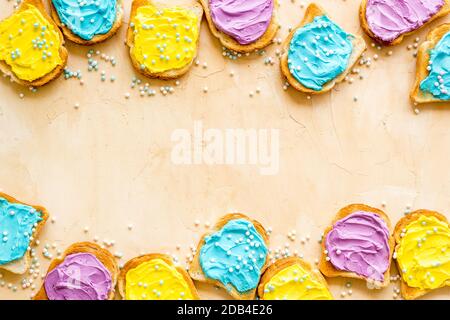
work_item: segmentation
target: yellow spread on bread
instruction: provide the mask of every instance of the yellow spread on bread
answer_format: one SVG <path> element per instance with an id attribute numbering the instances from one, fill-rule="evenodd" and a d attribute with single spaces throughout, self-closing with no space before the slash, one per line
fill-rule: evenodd
<path id="1" fill-rule="evenodd" d="M 154 259 L 142 263 L 127 272 L 126 277 L 126 287 L 125 291 L 126 295 L 126 300 L 190 300 L 194 299 L 190 287 L 181 273 L 173 266 L 161 259 Z"/>
<path id="2" fill-rule="evenodd" d="M 134 44 L 131 50 L 131 54 L 138 63 L 142 70 L 146 69 L 154 73 L 164 72 L 170 70 L 182 68 L 191 63 L 196 54 L 199 32 L 197 15 L 192 11 L 178 7 L 159 9 L 152 5 L 147 5 L 138 8 L 136 14 L 132 19 L 131 26 L 133 28 Z"/>
<path id="3" fill-rule="evenodd" d="M 446 281 L 450 281 L 450 229 L 447 223 L 433 216 L 422 215 L 407 225 L 400 235 L 401 239 L 396 253 L 399 266 L 402 271 L 403 280 L 411 287 L 422 289 L 435 289 L 444 286 Z"/>
<path id="4" fill-rule="evenodd" d="M 53 71 L 57 66 L 62 64 L 62 60 L 59 53 L 59 49 L 61 45 L 60 35 L 55 28 L 42 14 L 36 7 L 30 4 L 24 4 L 21 8 L 8 18 L 0 22 L 0 60 L 5 62 L 9 66 L 16 77 L 25 81 L 33 81 L 42 77 Z"/>
<path id="5" fill-rule="evenodd" d="M 276 273 L 266 284 L 264 288 L 264 294 L 262 299 L 267 300 L 329 300 L 333 299 L 326 285 L 311 273 L 306 270 L 299 264 L 294 264 L 285 268 Z"/>

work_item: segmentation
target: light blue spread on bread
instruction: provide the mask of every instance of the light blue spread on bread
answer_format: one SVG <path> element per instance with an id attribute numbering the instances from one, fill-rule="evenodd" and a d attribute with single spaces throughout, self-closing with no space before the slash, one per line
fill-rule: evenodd
<path id="1" fill-rule="evenodd" d="M 11 203 L 4 198 L 0 198 L 0 265 L 3 265 L 21 258 L 25 255 L 29 246 L 34 227 L 42 220 L 41 213 L 32 207 L 30 206 L 17 203 Z"/>
<path id="2" fill-rule="evenodd" d="M 447 32 L 430 52 L 429 65 L 428 64 L 429 75 L 420 83 L 420 90 L 424 92 L 430 93 L 436 98 L 445 101 L 450 100 L 450 32 Z"/>
<path id="3" fill-rule="evenodd" d="M 106 34 L 110 31 L 116 20 L 117 5 L 116 0 L 52 0 L 53 5 L 56 10 L 61 21 L 64 25 L 76 35 L 85 40 L 92 40 L 94 36 Z"/>
<path id="4" fill-rule="evenodd" d="M 327 17 L 325 15 L 315 17 L 313 21 L 298 29 L 294 34 L 290 42 L 288 54 L 288 67 L 293 77 L 305 87 L 317 91 L 322 90 L 324 85 L 337 77 L 347 68 L 353 48 L 352 41 L 353 36 L 347 33 L 341 28 Z"/>
<path id="5" fill-rule="evenodd" d="M 265 263 L 268 250 L 263 238 L 257 231 L 252 223 L 244 219 L 231 220 L 218 231 L 207 237 L 200 251 L 200 264 L 204 274 L 208 278 L 220 281 L 229 291 L 233 287 L 240 293 L 244 293 L 257 287 L 261 274 L 261 270 Z"/>

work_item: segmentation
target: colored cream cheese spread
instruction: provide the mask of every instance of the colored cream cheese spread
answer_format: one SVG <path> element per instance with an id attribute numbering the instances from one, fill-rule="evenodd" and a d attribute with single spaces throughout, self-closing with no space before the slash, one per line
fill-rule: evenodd
<path id="1" fill-rule="evenodd" d="M 143 70 L 147 69 L 154 73 L 162 72 L 174 69 L 180 69 L 190 64 L 196 55 L 199 34 L 198 23 L 198 17 L 193 11 L 178 7 L 159 9 L 151 5 L 139 7 L 136 14 L 133 18 L 131 23 L 134 33 L 134 45 L 131 50 L 131 53 L 138 62 Z"/>
<path id="2" fill-rule="evenodd" d="M 322 90 L 324 85 L 337 77 L 347 68 L 353 48 L 352 41 L 352 35 L 348 34 L 326 16 L 318 16 L 311 22 L 298 29 L 294 34 L 290 42 L 288 54 L 288 67 L 292 76 L 305 87 L 317 91 Z"/>
<path id="3" fill-rule="evenodd" d="M 435 47 L 431 50 L 428 68 L 429 72 L 428 76 L 421 82 L 420 87 L 421 91 L 431 93 L 434 97 L 444 101 L 450 100 L 450 32 L 447 32 L 441 39 Z"/>
<path id="4" fill-rule="evenodd" d="M 313 275 L 298 264 L 294 264 L 281 270 L 272 277 L 266 284 L 264 288 L 264 294 L 262 299 L 267 300 L 329 300 L 333 299 L 327 287 Z"/>
<path id="5" fill-rule="evenodd" d="M 102 263 L 97 259 L 95 255 L 88 253 L 76 253 L 67 256 L 58 266 L 47 274 L 44 284 L 45 290 L 49 300 L 106 300 L 112 288 L 112 278 L 110 273 Z"/>
<path id="6" fill-rule="evenodd" d="M 117 0 L 52 0 L 53 5 L 58 15 L 61 22 L 76 35 L 85 40 L 91 40 L 94 36 L 106 34 L 110 31 L 115 22 L 117 14 Z"/>
<path id="7" fill-rule="evenodd" d="M 429 216 L 421 215 L 419 218 L 408 224 L 404 230 L 402 230 L 399 246 L 396 252 L 398 265 L 402 271 L 403 280 L 411 287 L 422 289 L 435 289 L 444 286 L 450 279 L 450 230 L 449 225 L 433 216 Z"/>
<path id="8" fill-rule="evenodd" d="M 446 2 L 443 0 L 367 0 L 366 9 L 366 20 L 370 29 L 377 39 L 387 43 L 391 42 L 403 34 L 408 33 L 419 28 L 433 17 L 442 7 Z"/>
<path id="9" fill-rule="evenodd" d="M 33 81 L 42 77 L 50 73 L 58 66 L 62 64 L 62 60 L 59 53 L 59 49 L 61 45 L 60 35 L 52 24 L 48 22 L 37 8 L 29 4 L 25 4 L 11 16 L 0 22 L 0 59 L 10 66 L 12 71 L 17 78 L 26 81 Z"/>
<path id="10" fill-rule="evenodd" d="M 209 7 L 212 19 L 217 29 L 230 36 L 243 46 L 254 42 L 260 38 L 266 31 L 270 25 L 273 13 L 274 0 L 209 0 Z"/>
<path id="11" fill-rule="evenodd" d="M 11 203 L 7 200 L 0 197 L 0 265 L 3 265 L 21 258 L 25 255 L 30 243 L 30 238 L 33 234 L 33 230 L 42 219 L 40 212 L 30 206 L 17 203 Z"/>
<path id="12" fill-rule="evenodd" d="M 154 259 L 140 264 L 135 268 L 128 271 L 126 275 L 126 287 L 125 291 L 126 295 L 126 300 L 194 300 L 190 287 L 181 273 L 173 266 L 161 259 Z"/>
<path id="13" fill-rule="evenodd" d="M 268 250 L 263 238 L 258 232 L 252 223 L 244 219 L 231 220 L 218 231 L 206 237 L 200 252 L 200 264 L 204 273 L 207 278 L 214 279 L 219 281 L 230 290 L 232 285 L 238 292 L 242 293 L 256 288 L 260 278 L 261 270 L 265 263 Z"/>
<path id="14" fill-rule="evenodd" d="M 384 273 L 388 270 L 390 263 L 389 231 L 385 221 L 376 214 L 371 212 L 357 211 L 336 222 L 326 237 L 326 244 L 327 256 L 330 258 L 330 262 L 336 269 L 355 273 L 365 278 L 380 281 L 384 281 Z"/>

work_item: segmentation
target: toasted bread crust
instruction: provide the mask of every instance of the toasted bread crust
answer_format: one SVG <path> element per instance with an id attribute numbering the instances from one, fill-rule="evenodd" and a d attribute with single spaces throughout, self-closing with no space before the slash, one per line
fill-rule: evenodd
<path id="1" fill-rule="evenodd" d="M 321 94 L 329 91 L 334 88 L 335 85 L 343 81 L 348 73 L 357 62 L 362 53 L 366 50 L 366 45 L 364 41 L 361 37 L 353 35 L 353 42 L 352 40 L 353 48 L 352 53 L 349 59 L 349 62 L 347 67 L 339 76 L 325 84 L 321 91 L 316 91 L 303 86 L 291 73 L 288 66 L 288 55 L 290 43 L 296 31 L 305 25 L 313 21 L 316 16 L 326 15 L 326 12 L 321 7 L 314 3 L 311 3 L 307 8 L 303 19 L 289 34 L 282 45 L 283 51 L 280 62 L 280 68 L 282 73 L 292 87 L 302 92 L 312 94 Z"/>
<path id="2" fill-rule="evenodd" d="M 208 25 L 211 32 L 220 41 L 223 46 L 233 51 L 243 53 L 250 53 L 264 48 L 271 44 L 280 26 L 278 25 L 277 10 L 278 4 L 277 0 L 274 0 L 274 7 L 271 21 L 265 33 L 258 39 L 254 42 L 246 45 L 242 45 L 230 36 L 217 29 L 212 18 L 211 14 L 211 10 L 209 8 L 209 0 L 198 0 L 203 7 Z"/>
<path id="3" fill-rule="evenodd" d="M 420 209 L 413 212 L 405 216 L 397 222 L 395 227 L 393 236 L 395 240 L 395 252 L 399 249 L 400 245 L 401 237 L 402 230 L 406 228 L 406 226 L 416 220 L 421 216 L 425 216 L 434 217 L 441 221 L 446 222 L 444 223 L 449 224 L 447 218 L 443 215 L 437 212 L 424 209 Z M 423 290 L 418 288 L 410 287 L 404 280 L 403 282 L 402 271 L 396 259 L 397 269 L 401 276 L 401 282 L 400 289 L 402 297 L 407 300 L 412 300 L 422 296 L 434 289 L 427 290 Z M 444 286 L 450 286 L 450 280 L 448 280 Z"/>
<path id="4" fill-rule="evenodd" d="M 119 272 L 119 269 L 113 255 L 107 250 L 102 248 L 98 245 L 94 243 L 88 242 L 80 242 L 73 244 L 66 249 L 61 258 L 59 258 L 52 260 L 47 271 L 47 274 L 57 267 L 69 255 L 77 253 L 89 253 L 95 255 L 98 260 L 108 269 L 111 275 L 112 279 L 112 284 L 111 291 L 109 294 L 108 300 L 113 300 L 115 295 L 115 288 Z M 40 289 L 36 294 L 32 300 L 49 300 L 43 283 Z"/>
<path id="5" fill-rule="evenodd" d="M 182 68 L 169 70 L 162 72 L 158 72 L 156 73 L 152 72 L 146 68 L 142 70 L 138 62 L 131 53 L 131 51 L 134 46 L 134 39 L 133 30 L 129 24 L 127 31 L 126 40 L 126 44 L 130 49 L 130 56 L 132 64 L 135 70 L 145 76 L 152 78 L 156 78 L 164 80 L 169 80 L 178 78 L 182 76 L 188 72 L 192 65 L 195 58 L 194 56 L 191 62 Z M 148 0 L 133 0 L 131 8 L 130 16 L 130 20 L 135 16 L 139 7 L 148 5 L 152 5 L 158 8 L 169 8 L 174 6 L 170 5 L 161 3 L 156 3 L 156 1 Z M 195 2 L 192 6 L 184 6 L 186 10 L 191 10 L 197 14 L 198 18 L 198 28 L 200 29 L 203 14 L 203 10 L 202 6 Z M 198 53 L 199 42 L 200 34 L 198 35 L 196 46 L 196 53 Z"/>
<path id="6" fill-rule="evenodd" d="M 58 32 L 61 42 L 61 46 L 59 49 L 59 53 L 62 61 L 61 65 L 58 66 L 51 72 L 38 79 L 31 81 L 22 80 L 15 76 L 10 66 L 5 63 L 4 61 L 0 61 L 0 71 L 10 76 L 13 81 L 23 86 L 32 87 L 38 87 L 42 86 L 59 77 L 63 71 L 67 63 L 68 58 L 68 54 L 67 50 L 64 46 L 64 39 L 62 34 L 58 26 L 53 20 L 47 13 L 41 0 L 24 0 L 19 8 L 17 12 L 23 10 L 25 4 L 30 4 L 34 6 L 41 12 L 45 19 L 55 27 L 55 31 Z"/>
<path id="7" fill-rule="evenodd" d="M 386 42 L 376 37 L 376 36 L 372 31 L 369 26 L 366 18 L 366 14 L 367 0 L 362 0 L 360 7 L 359 13 L 360 23 L 362 28 L 367 35 L 375 41 L 379 43 L 387 46 L 391 46 L 396 45 L 402 42 L 405 37 L 415 32 L 420 29 L 426 25 L 439 18 L 447 15 L 450 11 L 450 0 L 445 0 L 445 4 L 443 6 L 440 11 L 439 11 L 424 24 L 420 27 L 407 33 L 402 34 L 391 42 Z"/>
<path id="8" fill-rule="evenodd" d="M 277 273 L 290 266 L 298 264 L 310 274 L 327 288 L 328 288 L 328 284 L 322 274 L 318 271 L 312 268 L 312 266 L 304 260 L 297 257 L 290 257 L 286 258 L 283 258 L 276 261 L 268 267 L 262 276 L 257 291 L 259 299 L 263 299 L 264 295 L 264 289 L 266 285 Z"/>
<path id="9" fill-rule="evenodd" d="M 332 222 L 331 225 L 326 228 L 321 245 L 322 251 L 319 266 L 320 271 L 327 277 L 347 277 L 365 280 L 369 284 L 374 282 L 366 278 L 353 272 L 349 272 L 336 269 L 332 264 L 332 263 L 326 260 L 326 255 L 324 252 L 326 249 L 326 242 L 325 240 L 328 233 L 332 230 L 335 223 L 349 215 L 357 211 L 361 211 L 372 212 L 376 214 L 386 222 L 389 232 L 391 229 L 391 223 L 389 218 L 382 210 L 368 206 L 364 204 L 351 204 L 339 210 Z M 390 282 L 390 274 L 391 258 L 393 254 L 395 243 L 394 237 L 390 236 L 389 239 L 390 254 L 389 261 L 389 265 L 384 275 L 384 281 L 381 283 L 377 283 L 376 288 L 386 287 Z"/>
<path id="10" fill-rule="evenodd" d="M 33 235 L 34 240 L 30 244 L 34 244 L 46 222 L 48 221 L 49 215 L 48 211 L 44 207 L 37 205 L 33 205 L 22 202 L 7 194 L 0 192 L 0 197 L 5 199 L 11 203 L 16 203 L 33 207 L 35 209 L 41 213 L 41 218 L 43 219 L 39 222 Z M 0 265 L 0 269 L 4 269 L 13 273 L 22 274 L 27 271 L 30 265 L 31 257 L 30 252 L 26 252 L 24 257 L 18 260 L 24 260 L 26 266 L 26 270 L 18 270 L 13 266 L 17 260 L 10 263 L 4 265 Z"/>
<path id="11" fill-rule="evenodd" d="M 199 281 L 208 283 L 224 289 L 235 299 L 244 300 L 253 300 L 255 297 L 257 288 L 243 293 L 238 292 L 233 286 L 229 292 L 227 289 L 220 281 L 208 278 L 204 274 L 200 264 L 200 252 L 207 236 L 218 231 L 230 221 L 238 219 L 244 219 L 252 223 L 257 231 L 263 238 L 267 247 L 269 238 L 267 233 L 262 224 L 257 221 L 252 219 L 245 215 L 240 213 L 231 213 L 233 214 L 228 214 L 220 218 L 213 228 L 213 230 L 203 235 L 200 240 L 197 247 L 196 253 L 189 267 L 189 273 L 192 279 Z M 261 270 L 261 274 L 263 274 L 269 263 L 267 256 L 266 261 Z"/>
<path id="12" fill-rule="evenodd" d="M 85 40 L 81 38 L 75 34 L 68 28 L 64 26 L 60 19 L 57 11 L 53 4 L 53 0 L 48 0 L 52 18 L 58 26 L 62 31 L 66 39 L 70 40 L 70 41 L 80 45 L 89 46 L 103 42 L 107 40 L 117 33 L 122 24 L 123 18 L 123 12 L 124 12 L 122 0 L 117 0 L 117 8 L 116 19 L 111 29 L 108 33 L 99 35 L 95 35 L 91 40 Z"/>
<path id="13" fill-rule="evenodd" d="M 436 98 L 430 93 L 425 93 L 420 90 L 420 85 L 423 80 L 428 77 L 429 72 L 427 69 L 429 63 L 430 57 L 430 50 L 434 48 L 437 44 L 444 36 L 446 33 L 450 32 L 450 23 L 446 23 L 448 24 L 443 24 L 435 28 L 428 33 L 426 40 L 420 46 L 418 50 L 417 56 L 416 67 L 416 72 L 415 81 L 412 89 L 410 95 L 411 100 L 416 103 L 421 103 L 444 102 L 449 103 L 449 101 L 441 100 Z"/>
<path id="14" fill-rule="evenodd" d="M 136 257 L 128 261 L 123 267 L 120 272 L 118 280 L 118 291 L 121 296 L 123 300 L 125 300 L 126 294 L 126 276 L 129 270 L 133 269 L 145 262 L 150 261 L 156 259 L 160 259 L 164 261 L 171 266 L 175 267 L 180 274 L 181 274 L 188 285 L 193 296 L 195 301 L 200 299 L 197 290 L 191 278 L 187 272 L 181 266 L 175 265 L 171 257 L 164 254 L 153 253 L 151 254 L 147 254 Z"/>

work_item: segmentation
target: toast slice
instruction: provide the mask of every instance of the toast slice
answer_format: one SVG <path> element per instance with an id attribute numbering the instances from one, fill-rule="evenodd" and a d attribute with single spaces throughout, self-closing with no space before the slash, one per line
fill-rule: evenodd
<path id="1" fill-rule="evenodd" d="M 362 37 L 353 35 L 352 44 L 352 52 L 348 62 L 347 68 L 339 75 L 335 78 L 324 84 L 322 90 L 318 91 L 303 86 L 291 73 L 288 66 L 288 54 L 291 41 L 297 30 L 310 23 L 314 20 L 315 17 L 327 15 L 325 11 L 319 6 L 313 3 L 311 3 L 307 8 L 303 19 L 290 33 L 283 44 L 283 52 L 281 57 L 280 66 L 282 74 L 284 75 L 291 86 L 302 92 L 310 94 L 320 94 L 329 91 L 337 84 L 343 81 L 346 76 L 357 62 L 359 58 L 366 49 L 366 44 Z"/>
<path id="2" fill-rule="evenodd" d="M 419 209 L 407 215 L 400 219 L 395 227 L 393 235 L 396 243 L 395 250 L 396 252 L 400 246 L 401 239 L 401 235 L 404 229 L 412 222 L 418 219 L 422 216 L 434 217 L 441 221 L 442 221 L 449 225 L 448 221 L 445 216 L 437 212 L 423 209 Z M 395 259 L 397 264 L 397 269 L 401 276 L 401 282 L 400 289 L 402 297 L 407 300 L 412 300 L 420 297 L 433 290 L 433 289 L 426 290 L 409 286 L 403 279 L 403 272 L 399 264 L 398 259 Z M 450 286 L 450 280 L 447 280 L 444 286 Z"/>
<path id="3" fill-rule="evenodd" d="M 321 273 L 317 270 L 313 269 L 311 265 L 302 259 L 295 257 L 289 257 L 278 260 L 269 266 L 262 276 L 258 288 L 258 297 L 262 300 L 267 300 L 264 298 L 265 294 L 265 289 L 268 282 L 276 275 L 283 270 L 294 265 L 299 265 L 302 269 L 306 271 L 309 276 L 313 279 L 318 282 L 327 290 L 329 295 L 329 299 L 332 299 L 332 295 L 329 291 L 327 282 Z"/>
<path id="4" fill-rule="evenodd" d="M 252 219 L 241 213 L 234 213 L 232 214 L 228 214 L 219 219 L 213 228 L 212 232 L 204 234 L 200 240 L 194 257 L 189 267 L 189 275 L 195 280 L 211 284 L 224 289 L 235 299 L 244 300 L 253 300 L 256 294 L 257 286 L 253 289 L 246 292 L 241 293 L 233 286 L 228 287 L 217 280 L 209 278 L 203 272 L 200 262 L 200 255 L 201 249 L 205 242 L 206 237 L 220 230 L 230 221 L 238 219 L 243 219 L 252 223 L 256 230 L 263 238 L 267 247 L 268 245 L 268 235 L 262 224 L 257 221 Z M 261 269 L 260 274 L 263 274 L 269 263 L 268 258 L 266 255 L 265 263 Z"/>
<path id="5" fill-rule="evenodd" d="M 58 78 L 63 71 L 67 63 L 68 55 L 67 49 L 64 46 L 64 39 L 62 34 L 57 25 L 47 13 L 41 0 L 24 0 L 14 14 L 19 12 L 24 11 L 30 6 L 32 6 L 39 10 L 43 17 L 53 26 L 55 30 L 58 34 L 60 39 L 60 47 L 58 52 L 60 56 L 62 62 L 58 65 L 49 73 L 39 78 L 32 81 L 23 80 L 18 78 L 13 72 L 11 67 L 4 61 L 0 59 L 0 71 L 5 74 L 11 77 L 13 81 L 21 85 L 31 87 L 37 87 L 42 86 L 55 79 Z"/>
<path id="6" fill-rule="evenodd" d="M 51 12 L 51 16 L 55 22 L 62 31 L 66 39 L 77 44 L 88 46 L 96 44 L 103 42 L 107 40 L 117 33 L 122 24 L 124 11 L 123 6 L 123 0 L 116 0 L 117 4 L 116 5 L 116 19 L 109 32 L 102 34 L 95 35 L 91 40 L 86 40 L 73 33 L 67 26 L 62 23 L 58 13 L 54 5 L 52 0 L 48 0 Z"/>
<path id="7" fill-rule="evenodd" d="M 88 242 L 81 242 L 73 244 L 66 249 L 61 258 L 53 259 L 50 264 L 46 274 L 50 273 L 54 269 L 61 263 L 65 260 L 66 257 L 72 254 L 81 253 L 88 253 L 94 255 L 104 266 L 111 274 L 112 282 L 111 289 L 107 300 L 113 300 L 115 295 L 115 288 L 117 281 L 119 270 L 115 259 L 113 255 L 107 250 L 102 248 L 98 245 L 94 243 Z M 49 300 L 43 283 L 40 289 L 36 294 L 32 300 Z"/>
<path id="8" fill-rule="evenodd" d="M 158 254 L 147 254 L 136 257 L 128 261 L 123 267 L 119 275 L 118 282 L 118 291 L 122 299 L 126 300 L 126 277 L 128 272 L 143 263 L 149 261 L 157 259 L 163 260 L 165 262 L 169 265 L 172 266 L 181 274 L 189 288 L 191 293 L 195 300 L 200 299 L 196 288 L 191 278 L 187 272 L 182 267 L 175 264 L 170 256 L 163 254 Z"/>
<path id="9" fill-rule="evenodd" d="M 215 25 L 211 15 L 211 11 L 209 5 L 209 0 L 199 0 L 203 7 L 208 24 L 211 32 L 215 37 L 219 39 L 220 43 L 226 48 L 233 51 L 243 53 L 250 53 L 264 48 L 271 44 L 280 26 L 278 22 L 277 13 L 278 1 L 274 0 L 273 7 L 272 17 L 270 23 L 267 28 L 264 34 L 256 41 L 252 43 L 244 45 L 239 43 L 235 39 L 219 30 Z"/>
<path id="10" fill-rule="evenodd" d="M 393 237 L 390 235 L 388 240 L 389 248 L 389 264 L 386 271 L 384 273 L 384 281 L 382 282 L 367 278 L 354 272 L 351 272 L 337 269 L 327 258 L 326 249 L 326 238 L 328 234 L 333 228 L 336 222 L 358 211 L 361 211 L 373 213 L 379 216 L 386 224 L 389 233 L 391 229 L 391 223 L 389 218 L 382 210 L 362 204 L 351 204 L 339 210 L 332 222 L 330 226 L 326 228 L 321 244 L 322 252 L 319 262 L 319 269 L 326 277 L 345 277 L 365 280 L 369 288 L 374 288 L 378 289 L 387 286 L 390 282 L 390 273 L 391 259 L 394 249 L 395 242 Z"/>
<path id="11" fill-rule="evenodd" d="M 33 234 L 34 240 L 30 244 L 30 245 L 34 244 L 49 217 L 49 214 L 45 208 L 41 206 L 27 204 L 16 199 L 4 193 L 0 192 L 0 198 L 4 198 L 10 203 L 16 203 L 33 207 L 37 211 L 41 213 L 41 221 L 37 225 Z M 0 268 L 15 274 L 22 274 L 26 273 L 31 265 L 31 251 L 28 250 L 22 258 L 0 266 Z"/>
<path id="12" fill-rule="evenodd" d="M 397 45 L 403 41 L 404 37 L 409 35 L 415 32 L 420 29 L 424 26 L 439 18 L 446 16 L 450 11 L 450 0 L 443 0 L 446 2 L 441 9 L 427 21 L 422 25 L 418 28 L 409 32 L 401 34 L 393 40 L 389 42 L 383 41 L 376 36 L 369 27 L 366 16 L 367 0 L 362 0 L 360 7 L 359 13 L 360 23 L 362 28 L 368 36 L 378 43 L 389 46 Z"/>
<path id="13" fill-rule="evenodd" d="M 450 23 L 449 23 L 438 26 L 430 32 L 428 34 L 425 42 L 420 45 L 417 56 L 416 69 L 416 75 L 414 84 L 410 96 L 411 100 L 416 103 L 422 103 L 445 102 L 449 103 L 449 101 L 441 100 L 435 97 L 430 93 L 421 91 L 420 86 L 421 82 L 428 77 L 429 73 L 427 69 L 429 64 L 430 56 L 430 52 L 449 31 L 450 33 Z"/>
<path id="14" fill-rule="evenodd" d="M 130 55 L 133 66 L 139 73 L 151 78 L 157 78 L 165 80 L 175 79 L 180 77 L 186 73 L 190 69 L 197 54 L 199 42 L 201 20 L 202 22 L 203 11 L 202 7 L 197 2 L 191 5 L 179 6 L 174 6 L 166 3 L 149 0 L 133 0 L 131 8 L 130 19 L 130 23 L 127 31 L 126 42 L 127 45 L 130 49 Z M 159 9 L 171 8 L 175 7 L 184 9 L 193 12 L 197 17 L 197 24 L 198 32 L 196 40 L 195 52 L 190 62 L 184 66 L 180 68 L 167 70 L 162 72 L 153 72 L 147 68 L 142 68 L 141 65 L 133 54 L 135 36 L 133 26 L 133 21 L 138 9 L 144 6 L 153 6 Z"/>

